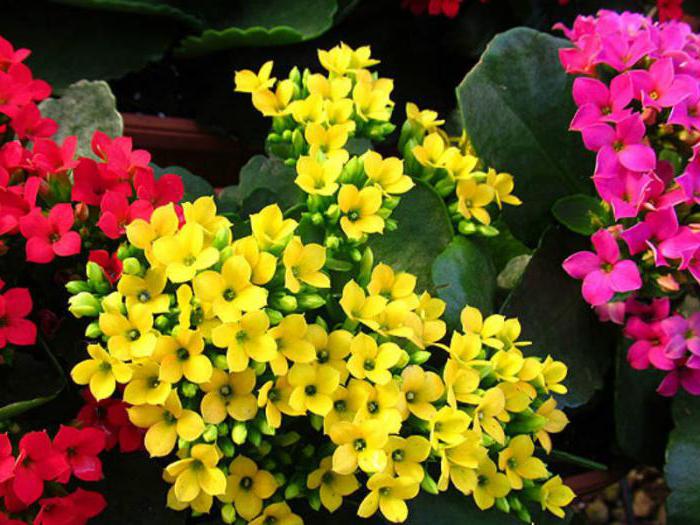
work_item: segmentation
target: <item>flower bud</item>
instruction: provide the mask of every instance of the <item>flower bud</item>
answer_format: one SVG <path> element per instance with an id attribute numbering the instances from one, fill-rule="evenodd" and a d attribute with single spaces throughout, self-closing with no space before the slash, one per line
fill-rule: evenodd
<path id="1" fill-rule="evenodd" d="M 266 308 L 265 311 L 270 321 L 271 326 L 272 325 L 276 325 L 280 323 L 283 318 L 284 317 L 282 313 L 277 310 L 269 308 Z"/>
<path id="2" fill-rule="evenodd" d="M 437 495 L 439 491 L 438 490 L 437 484 L 433 478 L 426 472 L 420 485 L 422 490 L 428 493 L 433 495 Z"/>
<path id="3" fill-rule="evenodd" d="M 303 310 L 313 310 L 321 307 L 326 303 L 325 299 L 321 296 L 317 294 L 302 294 L 297 297 L 297 302 L 299 307 Z"/>
<path id="4" fill-rule="evenodd" d="M 91 289 L 87 281 L 77 280 L 73 280 L 75 281 L 70 281 L 66 283 L 65 287 L 68 292 L 73 295 L 77 294 L 81 292 L 89 292 Z"/>
<path id="5" fill-rule="evenodd" d="M 220 354 L 216 354 L 213 358 L 212 362 L 214 366 L 218 369 L 223 370 L 228 370 L 228 364 L 227 360 L 226 355 Z"/>
<path id="6" fill-rule="evenodd" d="M 265 373 L 267 367 L 266 363 L 262 362 L 253 361 L 252 367 L 256 374 L 256 376 L 259 376 Z"/>
<path id="7" fill-rule="evenodd" d="M 495 506 L 501 511 L 505 513 L 509 513 L 510 511 L 510 506 L 507 499 L 505 497 L 495 498 Z"/>
<path id="8" fill-rule="evenodd" d="M 223 453 L 225 457 L 230 458 L 235 455 L 235 447 L 233 443 L 229 437 L 225 436 L 226 437 L 220 437 L 218 441 L 217 440 L 217 445 Z"/>
<path id="9" fill-rule="evenodd" d="M 458 225 L 458 230 L 460 234 L 467 235 L 472 235 L 477 231 L 477 227 L 474 223 L 462 220 Z"/>
<path id="10" fill-rule="evenodd" d="M 230 245 L 232 237 L 231 229 L 227 227 L 222 227 L 217 231 L 213 240 L 212 244 L 217 250 L 222 250 Z"/>
<path id="11" fill-rule="evenodd" d="M 241 445 L 245 443 L 247 439 L 248 435 L 248 430 L 244 422 L 237 422 L 234 426 L 231 435 L 233 442 L 237 445 Z"/>
<path id="12" fill-rule="evenodd" d="M 140 275 L 142 272 L 142 267 L 138 259 L 134 257 L 128 257 L 123 260 L 123 273 L 126 275 Z"/>
<path id="13" fill-rule="evenodd" d="M 454 180 L 449 177 L 444 177 L 435 184 L 435 189 L 438 194 L 443 198 L 450 196 L 455 190 L 456 185 Z"/>
<path id="14" fill-rule="evenodd" d="M 199 389 L 197 385 L 189 382 L 184 382 L 180 388 L 182 395 L 187 398 L 194 398 L 197 394 Z"/>
<path id="15" fill-rule="evenodd" d="M 327 209 L 325 213 L 326 217 L 330 219 L 331 223 L 335 223 L 339 220 L 340 214 L 340 209 L 338 205 L 336 204 L 331 204 Z"/>
<path id="16" fill-rule="evenodd" d="M 88 261 L 86 265 L 86 273 L 88 280 L 88 282 L 93 288 L 101 283 L 105 282 L 104 272 L 101 266 L 96 263 L 92 261 Z"/>
<path id="17" fill-rule="evenodd" d="M 385 221 L 385 231 L 387 232 L 391 232 L 396 231 L 397 227 L 398 229 L 398 224 L 396 220 L 390 218 Z"/>
<path id="18" fill-rule="evenodd" d="M 284 495 L 285 500 L 290 500 L 295 498 L 299 496 L 301 492 L 301 489 L 298 484 L 295 483 L 287 485 L 285 490 Z"/>
<path id="19" fill-rule="evenodd" d="M 92 339 L 96 339 L 102 336 L 102 332 L 97 321 L 92 322 L 86 327 L 85 334 L 86 337 Z"/>
<path id="20" fill-rule="evenodd" d="M 486 237 L 494 237 L 499 234 L 499 230 L 493 226 L 481 224 L 476 227 L 478 233 Z"/>
<path id="21" fill-rule="evenodd" d="M 258 452 L 261 456 L 265 456 L 269 454 L 270 453 L 272 449 L 272 445 L 271 443 L 267 441 L 263 441 L 258 448 Z"/>
<path id="22" fill-rule="evenodd" d="M 266 419 L 267 418 L 262 418 L 258 420 L 257 425 L 258 428 L 262 434 L 270 436 L 275 435 L 275 431 L 276 432 L 274 428 L 270 426 Z"/>
<path id="23" fill-rule="evenodd" d="M 431 356 L 431 352 L 423 350 L 418 350 L 420 351 L 413 352 L 410 357 L 410 363 L 412 364 L 421 365 L 425 363 Z"/>
<path id="24" fill-rule="evenodd" d="M 227 503 L 221 507 L 221 518 L 224 524 L 233 524 L 236 519 L 236 513 L 233 504 Z"/>
<path id="25" fill-rule="evenodd" d="M 207 425 L 202 435 L 205 442 L 211 443 L 217 440 L 218 434 L 218 430 L 216 425 L 211 424 Z"/>
<path id="26" fill-rule="evenodd" d="M 101 305 L 99 300 L 90 292 L 81 292 L 69 298 L 69 310 L 76 318 L 87 317 L 96 317 L 101 311 Z"/>
<path id="27" fill-rule="evenodd" d="M 88 220 L 90 211 L 88 205 L 82 202 L 78 202 L 74 207 L 74 215 L 77 222 L 82 223 L 86 222 Z"/>
<path id="28" fill-rule="evenodd" d="M 276 295 L 270 298 L 270 302 L 271 306 L 285 313 L 290 313 L 296 310 L 298 305 L 295 297 L 290 295 Z"/>

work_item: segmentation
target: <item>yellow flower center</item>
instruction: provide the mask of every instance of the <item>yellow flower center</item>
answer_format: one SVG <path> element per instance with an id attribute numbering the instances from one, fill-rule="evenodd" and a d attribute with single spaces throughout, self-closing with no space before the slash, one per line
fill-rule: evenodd
<path id="1" fill-rule="evenodd" d="M 183 361 L 187 360 L 190 356 L 188 350 L 182 347 L 180 347 L 176 352 L 176 353 L 178 360 Z"/>
<path id="2" fill-rule="evenodd" d="M 477 479 L 477 484 L 482 487 L 486 486 L 488 484 L 489 480 L 487 476 L 480 474 Z"/>
<path id="3" fill-rule="evenodd" d="M 222 397 L 226 398 L 230 396 L 231 396 L 232 392 L 231 386 L 227 385 L 223 385 L 223 386 L 219 388 L 219 393 Z"/>
<path id="4" fill-rule="evenodd" d="M 407 402 L 411 403 L 415 400 L 416 396 L 416 395 L 414 392 L 410 391 L 408 392 L 407 392 L 405 397 Z"/>
<path id="5" fill-rule="evenodd" d="M 392 452 L 392 460 L 396 462 L 401 462 L 405 459 L 405 454 L 403 450 L 401 449 L 397 449 Z"/>
<path id="6" fill-rule="evenodd" d="M 147 302 L 151 299 L 151 294 L 147 291 L 145 290 L 140 292 L 137 296 L 138 301 L 142 303 L 146 303 Z"/>
<path id="7" fill-rule="evenodd" d="M 304 390 L 305 394 L 308 396 L 312 396 L 316 395 L 317 391 L 317 389 L 315 385 L 307 385 Z"/>
<path id="8" fill-rule="evenodd" d="M 379 410 L 379 406 L 375 401 L 371 401 L 367 403 L 367 409 L 370 414 L 374 414 L 378 412 Z"/>
<path id="9" fill-rule="evenodd" d="M 140 334 L 139 334 L 138 330 L 132 329 L 134 330 L 129 331 L 127 335 L 128 338 L 132 341 L 134 341 L 138 339 Z"/>
<path id="10" fill-rule="evenodd" d="M 251 477 L 246 476 L 241 479 L 239 484 L 242 489 L 246 490 L 250 490 L 253 484 L 253 481 Z"/>
<path id="11" fill-rule="evenodd" d="M 323 475 L 321 480 L 324 485 L 329 485 L 333 483 L 334 479 L 333 473 L 329 471 L 328 471 L 323 474 Z"/>
<path id="12" fill-rule="evenodd" d="M 183 260 L 183 264 L 186 266 L 191 266 L 196 262 L 196 258 L 193 256 L 192 255 L 185 257 Z"/>
<path id="13" fill-rule="evenodd" d="M 355 211 L 350 211 L 352 212 L 348 213 L 348 217 L 350 221 L 355 222 L 360 218 L 359 212 Z"/>
<path id="14" fill-rule="evenodd" d="M 112 369 L 112 365 L 108 362 L 106 361 L 104 361 L 100 363 L 99 368 L 102 372 L 108 372 Z"/>
<path id="15" fill-rule="evenodd" d="M 317 353 L 317 361 L 322 364 L 328 362 L 329 358 L 329 352 L 326 350 L 322 350 Z"/>
<path id="16" fill-rule="evenodd" d="M 374 360 L 367 358 L 364 362 L 363 366 L 366 371 L 371 371 L 375 369 L 375 364 Z"/>
<path id="17" fill-rule="evenodd" d="M 388 487 L 383 487 L 379 489 L 379 492 L 380 496 L 385 497 L 386 497 L 390 496 L 391 492 L 391 489 Z"/>
<path id="18" fill-rule="evenodd" d="M 346 400 L 336 400 L 333 405 L 335 411 L 341 413 L 346 411 L 347 409 L 347 405 L 345 401 Z"/>
<path id="19" fill-rule="evenodd" d="M 360 452 L 364 450 L 365 449 L 367 445 L 365 439 L 361 438 L 359 438 L 354 441 L 353 445 L 356 451 Z"/>

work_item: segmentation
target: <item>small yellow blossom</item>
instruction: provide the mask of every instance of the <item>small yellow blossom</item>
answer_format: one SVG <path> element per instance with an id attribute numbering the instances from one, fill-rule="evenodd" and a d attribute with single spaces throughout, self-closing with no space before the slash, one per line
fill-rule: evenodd
<path id="1" fill-rule="evenodd" d="M 272 524 L 277 525 L 303 525 L 303 521 L 301 517 L 293 513 L 287 504 L 283 502 L 272 504 L 265 508 L 262 514 L 252 521 L 251 521 L 249 525 L 268 525 Z"/>
<path id="2" fill-rule="evenodd" d="M 215 328 L 212 333 L 212 341 L 218 348 L 227 348 L 227 361 L 229 369 L 234 372 L 244 371 L 248 366 L 250 359 L 265 363 L 274 359 L 277 355 L 277 346 L 274 339 L 268 332 L 270 321 L 264 311 L 259 310 L 245 313 L 239 321 L 230 323 L 225 323 Z"/>
<path id="3" fill-rule="evenodd" d="M 424 436 L 412 435 L 406 438 L 398 436 L 390 436 L 385 449 L 387 454 L 387 469 L 396 475 L 402 477 L 411 478 L 420 483 L 424 477 L 424 472 L 422 464 L 429 457 L 431 450 L 430 443 Z"/>
<path id="4" fill-rule="evenodd" d="M 292 235 L 298 224 L 292 219 L 284 219 L 282 212 L 275 203 L 264 208 L 258 213 L 250 216 L 250 222 L 253 236 L 262 250 L 275 249 L 284 246 Z"/>
<path id="5" fill-rule="evenodd" d="M 312 363 L 316 358 L 316 354 L 314 346 L 306 337 L 308 326 L 305 317 L 300 314 L 292 314 L 287 316 L 276 326 L 269 331 L 270 336 L 275 340 L 277 347 L 277 356 L 272 360 L 271 365 L 274 373 L 279 376 L 287 373 L 289 360 L 295 363 Z"/>
<path id="6" fill-rule="evenodd" d="M 292 81 L 286 79 L 279 81 L 274 92 L 269 89 L 260 89 L 253 92 L 252 97 L 253 106 L 265 116 L 270 117 L 282 116 L 288 113 L 290 103 L 295 91 L 295 87 Z"/>
<path id="7" fill-rule="evenodd" d="M 312 157 L 306 156 L 299 157 L 296 167 L 297 175 L 295 182 L 306 194 L 328 196 L 335 194 L 339 186 L 337 182 L 343 168 L 342 160 L 334 157 L 323 161 L 319 161 Z"/>
<path id="8" fill-rule="evenodd" d="M 314 490 L 319 489 L 320 500 L 323 506 L 331 513 L 338 509 L 342 505 L 343 497 L 348 496 L 355 492 L 360 486 L 354 474 L 343 475 L 332 471 L 332 457 L 329 456 L 322 459 L 318 468 L 310 473 L 307 478 L 307 488 Z"/>
<path id="9" fill-rule="evenodd" d="M 226 480 L 226 493 L 218 498 L 222 501 L 228 503 L 233 503 L 238 514 L 247 521 L 252 520 L 262 512 L 263 501 L 270 498 L 278 488 L 278 484 L 273 475 L 264 470 L 260 470 L 253 460 L 240 454 L 232 462 L 229 467 L 229 475 Z"/>
<path id="10" fill-rule="evenodd" d="M 505 173 L 496 173 L 494 169 L 489 169 L 487 175 L 486 183 L 494 189 L 495 198 L 499 208 L 502 208 L 503 203 L 509 204 L 515 206 L 521 205 L 522 201 L 511 192 L 514 190 L 514 183 L 512 175 Z"/>
<path id="11" fill-rule="evenodd" d="M 326 250 L 323 246 L 313 243 L 303 245 L 299 237 L 294 237 L 288 244 L 284 251 L 283 258 L 283 262 L 285 269 L 285 287 L 293 293 L 298 293 L 301 289 L 301 282 L 316 288 L 330 288 L 330 280 L 328 276 L 320 270 L 325 266 L 326 256 Z"/>
<path id="12" fill-rule="evenodd" d="M 445 388 L 443 382 L 437 374 L 433 372 L 423 370 L 420 366 L 412 365 L 405 368 L 402 373 L 401 390 L 402 394 L 400 406 L 404 416 L 407 417 L 409 412 L 419 418 L 427 421 L 431 420 L 437 410 L 432 403 L 436 402 L 445 392 Z"/>
<path id="13" fill-rule="evenodd" d="M 257 73 L 250 70 L 243 70 L 235 72 L 235 92 L 252 93 L 261 89 L 270 89 L 274 84 L 276 79 L 271 77 L 273 65 L 273 61 L 266 61 L 261 67 Z"/>
<path id="14" fill-rule="evenodd" d="M 172 384 L 159 378 L 159 365 L 155 361 L 149 360 L 144 360 L 133 366 L 132 365 L 133 374 L 132 378 L 127 385 L 124 391 L 124 400 L 131 405 L 140 405 L 145 404 L 156 405 L 160 405 L 164 404 L 172 389 Z"/>
<path id="15" fill-rule="evenodd" d="M 117 383 L 124 384 L 131 380 L 133 373 L 131 367 L 108 353 L 104 348 L 97 344 L 91 344 L 86 348 L 91 359 L 85 360 L 77 364 L 71 371 L 71 376 L 74 382 L 80 385 L 89 385 L 90 391 L 96 400 L 106 399 L 114 393 Z"/>
<path id="16" fill-rule="evenodd" d="M 358 240 L 368 233 L 381 233 L 384 229 L 384 219 L 377 214 L 382 204 L 382 191 L 375 187 L 367 187 L 360 189 L 351 184 L 344 184 L 338 194 L 338 204 L 342 213 L 340 224 L 343 231 L 350 239 Z"/>
<path id="17" fill-rule="evenodd" d="M 348 370 L 355 378 L 362 379 L 366 378 L 377 384 L 382 385 L 387 384 L 391 379 L 391 374 L 390 369 L 396 366 L 401 356 L 401 349 L 394 343 L 389 342 L 378 345 L 375 339 L 366 334 L 360 333 L 353 338 L 350 348 L 350 358 L 347 364 Z"/>
<path id="18" fill-rule="evenodd" d="M 526 435 L 519 435 L 512 438 L 505 449 L 502 450 L 499 454 L 498 464 L 500 469 L 505 472 L 512 489 L 521 489 L 523 486 L 523 479 L 533 480 L 546 477 L 548 473 L 545 465 L 539 458 L 533 457 L 534 449 L 534 445 L 530 437 Z"/>
<path id="19" fill-rule="evenodd" d="M 160 379 L 172 383 L 180 381 L 183 376 L 189 381 L 197 384 L 209 381 L 212 373 L 212 364 L 208 357 L 203 355 L 204 345 L 204 340 L 199 332 L 186 329 L 179 329 L 170 336 L 162 336 L 158 338 L 155 349 L 154 358 L 160 362 Z"/>
<path id="20" fill-rule="evenodd" d="M 226 478 L 223 472 L 217 466 L 220 456 L 215 445 L 197 444 L 190 449 L 190 456 L 171 463 L 165 468 L 165 475 L 169 479 L 174 481 L 174 494 L 178 501 L 182 503 L 191 502 L 203 492 L 211 496 L 223 495 L 226 489 Z"/>
<path id="21" fill-rule="evenodd" d="M 153 316 L 145 305 L 133 305 L 126 316 L 116 312 L 105 312 L 100 315 L 99 320 L 100 329 L 108 338 L 108 348 L 111 354 L 122 360 L 147 357 L 153 354 L 157 340 L 157 336 L 153 329 Z"/>
<path id="22" fill-rule="evenodd" d="M 348 151 L 344 148 L 348 140 L 349 131 L 347 127 L 341 124 L 332 125 L 327 128 L 319 122 L 311 122 L 306 128 L 304 132 L 304 136 L 309 146 L 309 158 L 315 159 L 321 154 L 328 160 L 332 160 L 338 163 L 338 173 L 333 180 L 336 180 L 342 168 L 342 164 L 348 161 L 349 157 Z M 300 165 L 301 159 L 307 157 L 301 157 L 297 163 L 297 172 L 301 174 Z M 308 193 L 314 193 L 309 191 L 297 181 L 297 184 Z M 335 170 L 335 165 L 331 167 Z"/>
<path id="23" fill-rule="evenodd" d="M 365 472 L 382 472 L 387 466 L 387 457 L 384 448 L 388 439 L 388 434 L 379 421 L 375 420 L 367 420 L 355 423 L 340 421 L 331 426 L 329 433 L 331 439 L 337 446 L 333 455 L 333 471 L 342 474 L 352 474 L 358 466 Z"/>
<path id="24" fill-rule="evenodd" d="M 307 410 L 323 417 L 331 411 L 333 402 L 331 395 L 339 385 L 339 372 L 331 367 L 309 364 L 297 363 L 289 370 L 288 379 L 293 390 L 290 397 L 289 403 L 292 408 L 299 411 Z"/>
<path id="25" fill-rule="evenodd" d="M 540 502 L 543 510 L 545 509 L 560 518 L 564 517 L 565 513 L 562 507 L 568 506 L 575 497 L 574 491 L 563 483 L 560 476 L 554 476 L 543 484 L 540 490 Z"/>
<path id="26" fill-rule="evenodd" d="M 163 293 L 165 287 L 167 283 L 167 279 L 164 271 L 159 268 L 149 268 L 143 277 L 132 275 L 123 275 L 119 281 L 117 287 L 117 291 L 125 297 L 127 310 L 131 310 L 136 305 L 142 305 L 152 314 L 168 312 L 170 299 L 168 295 Z"/>
<path id="27" fill-rule="evenodd" d="M 393 523 L 402 523 L 408 518 L 408 507 L 404 501 L 416 497 L 419 491 L 419 484 L 414 478 L 396 477 L 383 473 L 373 474 L 366 486 L 371 491 L 361 503 L 357 515 L 367 519 L 379 510 L 387 520 Z"/>
<path id="28" fill-rule="evenodd" d="M 454 446 L 462 441 L 470 423 L 471 419 L 465 412 L 448 406 L 443 406 L 433 417 L 430 421 L 430 438 L 431 446 L 436 449 L 445 446 Z"/>
<path id="29" fill-rule="evenodd" d="M 495 197 L 495 192 L 493 188 L 486 184 L 481 184 L 473 179 L 458 180 L 456 191 L 458 202 L 458 212 L 466 219 L 474 218 L 482 224 L 489 225 L 491 221 L 491 217 L 485 207 L 493 201 Z"/>
<path id="30" fill-rule="evenodd" d="M 385 159 L 378 153 L 371 150 L 365 153 L 362 158 L 365 172 L 368 178 L 379 186 L 386 195 L 394 195 L 406 193 L 415 185 L 411 178 L 404 173 L 403 161 L 395 157 L 390 157 Z"/>
<path id="31" fill-rule="evenodd" d="M 208 268 L 216 263 L 219 259 L 219 252 L 213 247 L 204 247 L 204 230 L 195 224 L 185 224 L 176 234 L 158 239 L 153 244 L 153 255 L 158 262 L 166 267 L 166 274 L 169 280 L 174 283 L 181 283 L 191 280 L 198 271 Z"/>
<path id="32" fill-rule="evenodd" d="M 205 421 L 214 424 L 222 423 L 227 415 L 238 421 L 246 421 L 254 418 L 257 413 L 257 401 L 253 391 L 256 381 L 255 372 L 251 369 L 246 369 L 241 372 L 234 372 L 229 374 L 219 369 L 214 369 L 211 380 L 200 386 L 205 393 L 201 403 L 201 412 Z"/>
<path id="33" fill-rule="evenodd" d="M 352 279 L 344 286 L 342 296 L 339 302 L 345 313 L 350 320 L 362 322 L 362 323 L 375 330 L 379 325 L 375 319 L 385 309 L 388 300 L 384 297 L 376 295 L 367 295 L 363 289 Z"/>
<path id="34" fill-rule="evenodd" d="M 477 471 L 477 484 L 473 492 L 473 496 L 476 504 L 481 510 L 485 510 L 493 506 L 496 498 L 505 497 L 510 491 L 510 486 L 505 475 L 498 472 L 495 463 L 485 456 L 480 462 Z"/>
<path id="35" fill-rule="evenodd" d="M 438 118 L 439 116 L 437 112 L 430 109 L 420 110 L 416 104 L 410 102 L 406 104 L 406 115 L 407 119 L 417 123 L 429 133 L 436 131 L 441 126 L 446 122 Z"/>

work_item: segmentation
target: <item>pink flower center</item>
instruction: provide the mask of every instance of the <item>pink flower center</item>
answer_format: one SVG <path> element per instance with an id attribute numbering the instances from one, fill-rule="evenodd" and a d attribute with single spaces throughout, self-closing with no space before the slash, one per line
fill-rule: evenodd
<path id="1" fill-rule="evenodd" d="M 624 150 L 624 144 L 622 141 L 618 140 L 613 143 L 613 147 L 616 152 L 620 152 L 623 148 Z"/>

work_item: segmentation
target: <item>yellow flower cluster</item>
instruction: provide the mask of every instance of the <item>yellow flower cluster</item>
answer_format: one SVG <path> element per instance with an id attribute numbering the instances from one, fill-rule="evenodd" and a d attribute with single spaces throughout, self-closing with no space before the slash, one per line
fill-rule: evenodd
<path id="1" fill-rule="evenodd" d="M 493 210 L 501 210 L 504 204 L 516 206 L 521 204 L 520 199 L 513 195 L 514 183 L 512 175 L 498 172 L 492 168 L 484 169 L 480 160 L 476 155 L 465 133 L 458 137 L 450 137 L 442 127 L 444 120 L 439 120 L 437 112 L 429 110 L 420 110 L 415 104 L 409 103 L 406 107 L 407 119 L 402 129 L 399 145 L 406 159 L 410 159 L 411 175 L 429 182 L 447 202 L 459 231 L 464 234 L 480 233 L 484 235 L 494 235 L 499 232 L 491 226 Z"/>
<path id="2" fill-rule="evenodd" d="M 551 477 L 534 444 L 538 440 L 545 453 L 552 449 L 549 434 L 561 431 L 568 421 L 550 393 L 564 393 L 565 364 L 523 354 L 518 320 L 493 315 L 484 319 L 478 310 L 466 306 L 462 313 L 462 330 L 453 332 L 445 345 L 444 301 L 416 291 L 416 277 L 378 263 L 365 281 L 350 277 L 337 295 L 332 292 L 324 246 L 305 242 L 297 234 L 298 224 L 273 204 L 251 217 L 251 235 L 233 240 L 228 219 L 218 215 L 212 198 L 204 197 L 183 205 L 184 223 L 180 223 L 173 204 L 156 209 L 149 221 L 138 219 L 127 227 L 128 244 L 121 250 L 125 272 L 112 292 L 102 297 L 93 336 L 102 340 L 87 347 L 90 358 L 76 365 L 71 374 L 76 383 L 88 386 L 97 400 L 111 396 L 121 384 L 131 422 L 146 430 L 145 445 L 151 456 L 177 456 L 165 469 L 164 478 L 171 485 L 166 503 L 173 509 L 209 513 L 216 500 L 226 523 L 241 519 L 252 524 L 301 523 L 286 502 L 301 497 L 332 512 L 349 496 L 366 486 L 358 514 L 365 518 L 379 511 L 391 522 L 404 522 L 408 513 L 406 502 L 421 490 L 446 490 L 450 482 L 484 509 L 496 505 L 527 513 L 525 501 L 535 501 L 559 516 L 574 494 L 556 477 Z M 446 356 L 439 372 L 422 368 L 422 362 Z M 429 464 L 440 465 L 441 475 L 436 483 L 428 472 Z M 431 354 L 429 347 L 445 349 Z"/>

